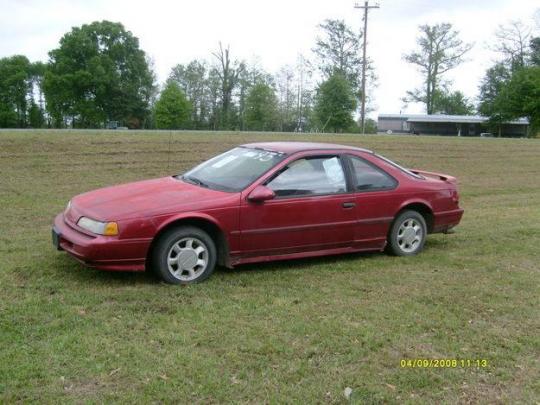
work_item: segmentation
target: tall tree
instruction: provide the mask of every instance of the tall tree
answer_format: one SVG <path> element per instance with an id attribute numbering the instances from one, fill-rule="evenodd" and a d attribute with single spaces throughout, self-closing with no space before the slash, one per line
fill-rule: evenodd
<path id="1" fill-rule="evenodd" d="M 479 113 L 486 116 L 494 116 L 496 107 L 495 101 L 506 83 L 511 79 L 511 72 L 504 63 L 499 62 L 487 70 L 480 86 L 479 102 L 478 109 Z"/>
<path id="2" fill-rule="evenodd" d="M 296 80 L 296 75 L 292 66 L 287 65 L 287 66 L 282 67 L 276 75 L 276 80 L 278 97 L 279 127 L 280 131 L 294 131 L 297 124 L 296 109 L 297 101 Z"/>
<path id="3" fill-rule="evenodd" d="M 208 127 L 209 114 L 211 110 L 208 97 L 209 95 L 208 82 L 209 69 L 205 61 L 192 60 L 188 65 L 178 65 L 173 68 L 169 77 L 169 81 L 175 81 L 182 89 L 192 104 L 192 123 L 194 129 L 202 129 Z"/>
<path id="4" fill-rule="evenodd" d="M 536 66 L 522 68 L 515 72 L 511 79 L 504 85 L 495 101 L 495 111 L 503 119 L 515 119 L 523 117 L 528 118 L 531 126 L 531 133 L 537 133 L 540 129 L 540 67 Z"/>
<path id="5" fill-rule="evenodd" d="M 218 51 L 214 52 L 213 55 L 218 61 L 218 67 L 216 71 L 221 86 L 219 120 L 221 129 L 232 129 L 231 125 L 233 121 L 232 112 L 232 100 L 233 92 L 238 83 L 240 73 L 244 70 L 245 66 L 243 63 L 237 60 L 231 60 L 229 47 L 225 48 L 224 49 L 220 41 Z"/>
<path id="6" fill-rule="evenodd" d="M 320 125 L 320 130 L 326 132 L 343 132 L 351 128 L 354 123 L 352 115 L 357 105 L 353 90 L 348 80 L 340 73 L 334 73 L 325 81 L 321 83 L 318 89 L 314 110 L 317 120 Z"/>
<path id="7" fill-rule="evenodd" d="M 31 97 L 30 95 L 31 104 L 29 110 L 29 124 L 34 128 L 39 128 L 44 126 L 45 122 L 45 98 L 43 88 L 43 81 L 45 73 L 47 69 L 47 65 L 43 62 L 38 61 L 30 64 L 30 80 L 31 82 L 30 87 Z"/>
<path id="8" fill-rule="evenodd" d="M 28 125 L 32 128 L 42 128 L 45 123 L 45 119 L 43 111 L 37 103 L 33 100 L 31 100 L 29 109 L 28 110 Z"/>
<path id="9" fill-rule="evenodd" d="M 514 71 L 528 65 L 528 58 L 531 35 L 531 28 L 527 26 L 520 21 L 513 21 L 508 24 L 499 26 L 495 33 L 495 38 L 496 40 L 493 49 L 501 54 L 503 63 L 505 63 L 510 70 Z"/>
<path id="10" fill-rule="evenodd" d="M 261 80 L 249 89 L 249 92 L 246 99 L 246 106 L 245 121 L 246 129 L 254 131 L 272 131 L 276 130 L 278 122 L 278 101 L 274 89 L 268 84 L 262 81 Z"/>
<path id="11" fill-rule="evenodd" d="M 407 102 L 423 102 L 426 106 L 426 110 L 428 114 L 433 114 L 434 110 L 434 102 L 436 91 L 441 85 L 441 76 L 450 70 L 458 66 L 463 60 L 465 54 L 471 49 L 473 45 L 464 43 L 459 37 L 459 32 L 453 29 L 452 25 L 447 23 L 432 25 L 422 25 L 419 27 L 420 35 L 417 40 L 418 49 L 408 54 L 404 55 L 404 60 L 417 66 L 423 75 L 424 87 L 420 89 L 416 89 L 412 91 L 408 91 L 404 100 Z"/>
<path id="12" fill-rule="evenodd" d="M 31 98 L 31 65 L 29 61 L 25 56 L 19 55 L 0 59 L 0 127 L 25 127 L 27 123 L 27 119 L 28 99 Z"/>
<path id="13" fill-rule="evenodd" d="M 184 129 L 189 128 L 191 115 L 191 105 L 179 85 L 174 81 L 168 81 L 165 87 L 155 105 L 155 117 L 156 127 L 159 129 Z"/>
<path id="14" fill-rule="evenodd" d="M 260 81 L 251 87 L 246 99 L 245 112 L 245 126 L 247 130 L 266 131 L 273 131 L 277 129 L 278 121 L 278 101 L 274 89 L 268 84 L 262 81 Z"/>
<path id="15" fill-rule="evenodd" d="M 209 71 L 207 83 L 208 89 L 208 100 L 210 108 L 209 119 L 209 129 L 216 130 L 220 129 L 221 109 L 222 85 L 218 70 L 216 67 L 212 67 Z"/>
<path id="16" fill-rule="evenodd" d="M 59 47 L 49 53 L 50 61 L 44 80 L 44 85 L 47 107 L 56 120 L 69 121 L 75 127 L 103 127 L 110 119 L 135 128 L 142 127 L 149 112 L 149 106 L 154 90 L 154 77 L 144 53 L 139 47 L 138 39 L 120 23 L 101 21 L 74 28 L 62 37 Z"/>
<path id="17" fill-rule="evenodd" d="M 279 106 L 279 131 L 288 131 L 303 132 L 309 129 L 312 114 L 313 98 L 312 71 L 310 65 L 303 56 L 299 53 L 296 65 L 287 65 L 281 68 L 275 76 L 275 80 Z"/>
<path id="18" fill-rule="evenodd" d="M 497 133 L 501 134 L 504 122 L 515 118 L 528 117 L 531 123 L 533 131 L 538 130 L 538 104 L 533 97 L 538 97 L 537 90 L 538 80 L 535 76 L 539 74 L 533 67 L 540 65 L 540 38 L 531 36 L 533 29 L 518 21 L 513 21 L 508 24 L 499 26 L 495 33 L 496 44 L 491 48 L 500 53 L 500 59 L 495 65 L 488 69 L 480 87 L 479 104 L 478 108 L 480 113 L 490 117 L 490 125 Z"/>
<path id="19" fill-rule="evenodd" d="M 356 33 L 342 20 L 336 20 L 328 19 L 318 26 L 321 33 L 316 40 L 316 44 L 313 50 L 318 59 L 318 65 L 324 79 L 329 77 L 336 72 L 342 74 L 350 83 L 357 98 L 361 99 L 361 70 L 363 62 L 360 53 L 362 46 L 362 33 Z M 377 80 L 373 66 L 369 58 L 366 65 L 366 95 L 368 102 L 368 111 L 370 98 L 368 95 L 375 86 Z"/>
<path id="20" fill-rule="evenodd" d="M 237 121 L 235 127 L 241 130 L 246 129 L 246 125 L 247 99 L 253 87 L 258 84 L 265 84 L 271 88 L 273 85 L 273 77 L 262 69 L 257 62 L 249 64 L 245 63 L 242 63 L 242 68 L 239 74 L 238 83 L 235 94 L 234 94 L 237 101 Z"/>
<path id="21" fill-rule="evenodd" d="M 313 72 L 310 67 L 304 56 L 300 54 L 297 59 L 296 68 L 297 81 L 296 82 L 296 97 L 297 101 L 296 108 L 296 121 L 295 132 L 303 132 L 309 129 L 311 124 L 310 118 L 313 114 L 312 113 L 314 98 L 314 90 L 312 84 L 312 76 Z"/>
<path id="22" fill-rule="evenodd" d="M 360 55 L 361 44 L 360 40 L 361 36 L 356 33 L 341 20 L 326 19 L 321 25 L 317 26 L 323 35 L 317 37 L 315 46 L 313 51 L 319 60 L 319 68 L 326 79 L 335 73 L 339 73 L 347 79 L 355 89 L 358 88 L 360 71 L 362 63 Z"/>

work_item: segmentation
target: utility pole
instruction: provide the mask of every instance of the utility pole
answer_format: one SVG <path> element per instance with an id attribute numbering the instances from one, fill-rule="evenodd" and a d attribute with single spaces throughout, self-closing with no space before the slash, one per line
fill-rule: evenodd
<path id="1" fill-rule="evenodd" d="M 364 14 L 363 21 L 364 19 L 363 42 L 363 55 L 362 64 L 361 97 L 361 122 L 362 134 L 365 134 L 365 116 L 366 94 L 366 76 L 367 58 L 366 54 L 367 40 L 367 34 L 368 12 L 369 9 L 373 9 L 380 8 L 379 4 L 373 5 L 369 5 L 369 0 L 366 0 L 363 5 L 356 3 L 354 7 L 355 8 L 364 10 Z"/>

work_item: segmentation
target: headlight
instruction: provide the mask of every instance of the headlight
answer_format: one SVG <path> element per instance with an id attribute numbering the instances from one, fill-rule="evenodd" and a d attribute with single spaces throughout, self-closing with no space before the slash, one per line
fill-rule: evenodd
<path id="1" fill-rule="evenodd" d="M 77 225 L 82 228 L 96 234 L 108 236 L 113 236 L 118 235 L 118 224 L 115 222 L 102 222 L 91 219 L 87 217 L 81 217 L 78 222 Z"/>

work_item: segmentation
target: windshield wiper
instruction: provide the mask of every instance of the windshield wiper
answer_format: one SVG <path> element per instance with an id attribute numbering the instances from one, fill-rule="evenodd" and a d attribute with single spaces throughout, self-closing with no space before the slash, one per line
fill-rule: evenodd
<path id="1" fill-rule="evenodd" d="M 191 176 L 184 176 L 186 175 L 182 176 L 182 179 L 192 184 L 198 185 L 205 188 L 209 188 L 209 185 L 205 183 L 199 179 Z"/>

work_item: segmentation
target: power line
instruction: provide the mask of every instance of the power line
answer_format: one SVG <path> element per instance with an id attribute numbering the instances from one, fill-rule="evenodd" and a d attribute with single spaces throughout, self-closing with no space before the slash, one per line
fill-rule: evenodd
<path id="1" fill-rule="evenodd" d="M 366 76 L 367 58 L 366 54 L 367 40 L 367 33 L 368 11 L 369 9 L 373 9 L 380 8 L 379 4 L 369 5 L 369 0 L 366 0 L 363 5 L 356 3 L 354 8 L 359 9 L 363 9 L 364 11 L 363 49 L 362 72 L 361 93 L 361 122 L 362 134 L 365 134 L 365 117 L 366 95 Z"/>

